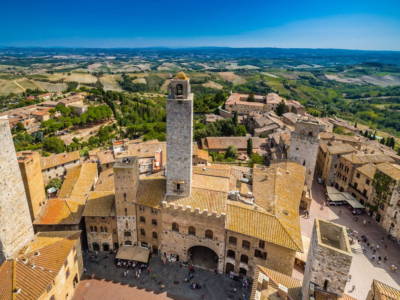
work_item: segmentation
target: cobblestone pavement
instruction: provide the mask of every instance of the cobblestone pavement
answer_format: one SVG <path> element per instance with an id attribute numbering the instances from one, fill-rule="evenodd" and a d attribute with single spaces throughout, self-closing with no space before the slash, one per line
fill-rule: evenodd
<path id="1" fill-rule="evenodd" d="M 185 300 L 210 299 L 208 300 L 236 299 L 248 299 L 250 290 L 242 287 L 241 281 L 236 281 L 231 279 L 227 276 L 204 270 L 195 268 L 194 277 L 191 281 L 201 285 L 201 289 L 194 290 L 190 288 L 190 283 L 184 281 L 188 274 L 188 268 L 178 263 L 168 263 L 164 265 L 158 256 L 153 256 L 150 261 L 150 273 L 146 270 L 142 272 L 139 280 L 135 275 L 136 269 L 130 269 L 126 278 L 123 273 L 127 269 L 121 267 L 117 268 L 114 262 L 115 255 L 111 254 L 99 254 L 97 260 L 89 259 L 85 254 L 84 261 L 86 270 L 85 274 L 86 280 L 81 281 L 75 293 L 73 300 L 108 300 L 137 299 L 162 300 L 166 299 Z"/>
<path id="2" fill-rule="evenodd" d="M 359 247 L 354 251 L 354 255 L 350 272 L 351 278 L 345 289 L 346 293 L 360 300 L 365 300 L 373 279 L 377 279 L 394 287 L 400 289 L 400 269 L 395 273 L 390 270 L 390 266 L 393 264 L 400 268 L 400 246 L 387 239 L 385 231 L 371 218 L 366 215 L 359 216 L 356 222 L 349 208 L 345 207 L 330 207 L 324 205 L 325 197 L 323 186 L 314 182 L 312 194 L 313 198 L 310 210 L 310 219 L 301 218 L 302 234 L 311 238 L 313 222 L 315 218 L 319 218 L 329 220 L 335 223 L 343 225 L 355 231 L 355 238 L 359 237 L 363 235 L 367 236 L 369 244 L 375 246 L 379 245 L 380 248 L 375 255 L 375 260 L 372 259 L 372 250 L 365 244 L 361 242 Z M 385 263 L 382 262 L 378 264 L 377 257 L 379 256 L 383 257 L 388 256 L 388 261 Z M 355 287 L 355 291 L 351 292 L 353 284 Z M 363 223 L 364 219 L 368 222 L 365 226 Z"/>

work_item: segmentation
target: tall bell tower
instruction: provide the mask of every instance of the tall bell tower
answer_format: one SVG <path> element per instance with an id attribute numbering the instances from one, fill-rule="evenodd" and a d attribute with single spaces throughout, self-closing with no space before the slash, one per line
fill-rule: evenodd
<path id="1" fill-rule="evenodd" d="M 192 153 L 193 131 L 193 95 L 191 92 L 189 79 L 184 72 L 180 72 L 171 81 L 169 87 L 169 93 L 167 103 L 167 165 L 166 170 L 167 184 L 166 191 L 168 196 L 187 196 L 191 194 L 192 174 Z"/>

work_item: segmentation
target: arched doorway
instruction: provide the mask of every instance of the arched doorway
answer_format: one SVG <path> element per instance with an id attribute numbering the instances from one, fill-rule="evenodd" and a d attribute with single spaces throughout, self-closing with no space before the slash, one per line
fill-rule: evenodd
<path id="1" fill-rule="evenodd" d="M 226 263 L 226 267 L 225 270 L 226 274 L 229 274 L 230 272 L 234 272 L 234 265 L 231 263 Z"/>
<path id="2" fill-rule="evenodd" d="M 103 245 L 103 251 L 110 251 L 110 247 L 108 243 L 103 243 L 102 247 Z"/>
<path id="3" fill-rule="evenodd" d="M 191 261 L 192 264 L 199 267 L 207 269 L 214 270 L 218 269 L 218 256 L 214 251 L 207 247 L 201 246 L 193 246 L 195 247 L 191 247 L 188 251 L 188 256 Z"/>
<path id="4" fill-rule="evenodd" d="M 100 247 L 98 243 L 94 242 L 93 244 L 92 242 L 93 251 L 100 251 Z"/>

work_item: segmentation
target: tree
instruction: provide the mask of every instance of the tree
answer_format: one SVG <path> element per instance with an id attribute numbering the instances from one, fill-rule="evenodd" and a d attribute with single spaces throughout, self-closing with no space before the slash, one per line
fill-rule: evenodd
<path id="1" fill-rule="evenodd" d="M 384 137 L 383 136 L 380 140 L 380 144 L 386 145 L 386 142 Z"/>
<path id="2" fill-rule="evenodd" d="M 250 137 L 247 141 L 247 153 L 249 156 L 252 155 L 253 151 L 253 143 L 251 138 Z"/>
<path id="3" fill-rule="evenodd" d="M 251 154 L 251 162 L 250 160 L 251 166 L 254 166 L 254 164 L 264 164 L 265 162 L 265 161 L 264 157 L 258 154 L 258 153 L 255 153 Z"/>
<path id="4" fill-rule="evenodd" d="M 26 131 L 26 129 L 22 123 L 20 122 L 18 122 L 14 128 L 13 133 L 16 132 L 14 133 L 22 132 Z"/>
<path id="5" fill-rule="evenodd" d="M 288 108 L 284 102 L 285 101 L 281 101 L 276 108 L 276 112 L 278 116 L 281 116 L 288 111 Z"/>
<path id="6" fill-rule="evenodd" d="M 60 153 L 64 152 L 65 148 L 65 146 L 64 142 L 60 139 L 56 137 L 48 137 L 43 140 L 43 150 L 54 153 Z"/>
<path id="7" fill-rule="evenodd" d="M 232 146 L 229 146 L 225 154 L 225 158 L 227 159 L 229 158 L 236 159 L 237 155 L 237 151 L 236 147 Z"/>
<path id="8" fill-rule="evenodd" d="M 49 182 L 46 186 L 46 190 L 53 187 L 57 189 L 58 191 L 61 188 L 62 184 L 62 180 L 58 178 L 54 178 L 49 181 Z"/>
<path id="9" fill-rule="evenodd" d="M 255 98 L 253 93 L 250 93 L 247 100 L 249 102 L 255 102 Z"/>
<path id="10" fill-rule="evenodd" d="M 236 111 L 233 113 L 233 121 L 234 125 L 237 125 L 238 123 L 238 115 Z"/>

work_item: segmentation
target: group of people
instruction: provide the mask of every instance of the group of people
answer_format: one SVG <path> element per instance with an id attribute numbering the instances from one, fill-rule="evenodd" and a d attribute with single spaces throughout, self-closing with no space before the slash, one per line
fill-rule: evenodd
<path id="1" fill-rule="evenodd" d="M 378 262 L 376 263 L 378 264 L 385 263 L 389 260 L 388 259 L 387 255 L 385 255 L 381 254 L 381 247 L 378 243 L 375 245 L 369 242 L 367 236 L 363 235 L 361 235 L 361 239 L 358 239 L 358 241 L 363 243 L 363 247 L 362 248 L 364 253 L 367 254 L 369 250 L 371 253 L 371 260 Z M 390 267 L 391 271 L 396 272 L 397 270 L 397 266 L 393 264 L 392 263 Z M 383 245 L 384 249 L 387 249 L 387 244 L 385 244 L 385 238 L 381 238 L 381 242 L 384 246 Z"/>
<path id="2" fill-rule="evenodd" d="M 134 270 L 136 272 L 134 274 L 135 278 L 140 279 L 142 272 L 146 270 L 149 274 L 151 271 L 150 267 L 146 264 L 142 263 L 138 263 L 133 261 L 117 260 L 116 265 L 119 267 L 127 268 L 128 269 L 124 270 L 123 275 L 124 278 L 128 277 L 129 273 L 130 270 Z"/>

